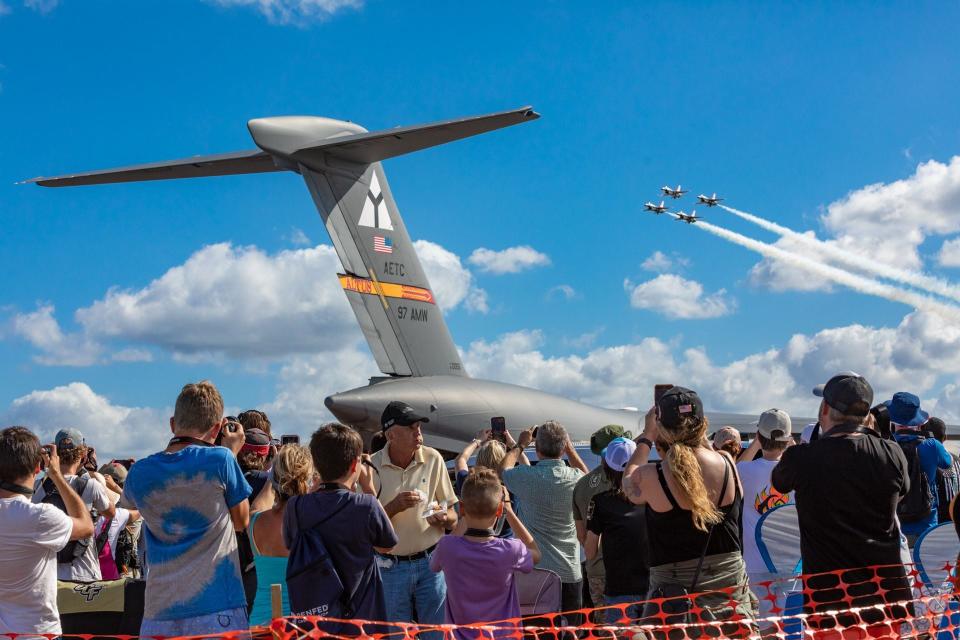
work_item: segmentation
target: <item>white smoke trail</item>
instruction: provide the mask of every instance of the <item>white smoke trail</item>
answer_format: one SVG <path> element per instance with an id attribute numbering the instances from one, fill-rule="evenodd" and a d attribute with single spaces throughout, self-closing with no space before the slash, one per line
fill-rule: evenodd
<path id="1" fill-rule="evenodd" d="M 915 271 L 898 268 L 849 251 L 830 243 L 798 232 L 763 218 L 723 205 L 718 205 L 723 209 L 766 230 L 797 241 L 818 251 L 835 261 L 872 274 L 919 288 L 929 292 L 960 301 L 960 288 L 942 279 Z"/>
<path id="2" fill-rule="evenodd" d="M 949 320 L 960 322 L 960 307 L 946 304 L 928 296 L 887 284 L 825 264 L 815 260 L 748 237 L 703 221 L 699 221 L 693 225 L 722 238 L 770 258 L 775 259 L 805 270 L 862 293 L 905 304 L 915 308 L 936 313 Z"/>

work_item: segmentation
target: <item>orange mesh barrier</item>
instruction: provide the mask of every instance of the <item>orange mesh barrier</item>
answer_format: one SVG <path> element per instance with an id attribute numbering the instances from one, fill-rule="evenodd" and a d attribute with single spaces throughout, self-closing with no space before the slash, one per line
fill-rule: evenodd
<path id="1" fill-rule="evenodd" d="M 758 619 L 744 590 L 735 588 L 561 613 L 551 613 L 480 624 L 443 625 L 335 619 L 311 616 L 290 616 L 274 620 L 269 626 L 196 638 L 287 640 L 311 640 L 320 638 L 390 640 L 678 640 L 708 638 L 777 638 L 785 640 L 848 640 L 898 638 L 960 639 L 960 592 L 956 578 L 945 579 L 943 585 L 924 585 L 920 572 L 913 566 L 892 565 L 770 580 L 751 585 L 755 594 L 769 603 L 770 616 Z M 66 634 L 62 637 L 90 640 L 104 636 Z M 952 574 L 952 564 L 936 568 L 938 575 Z M 116 640 L 134 640 L 132 636 L 117 636 Z"/>

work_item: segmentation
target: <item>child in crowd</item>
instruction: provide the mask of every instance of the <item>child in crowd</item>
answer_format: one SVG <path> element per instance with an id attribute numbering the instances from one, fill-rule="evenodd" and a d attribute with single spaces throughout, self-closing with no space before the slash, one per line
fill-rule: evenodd
<path id="1" fill-rule="evenodd" d="M 494 471 L 483 468 L 472 471 L 463 484 L 460 506 L 460 517 L 467 524 L 464 534 L 446 536 L 440 540 L 431 559 L 431 569 L 436 572 L 442 571 L 446 580 L 447 594 L 445 609 L 447 622 L 460 625 L 514 619 L 520 616 L 519 602 L 513 575 L 514 571 L 529 573 L 540 559 L 540 551 L 532 536 L 516 516 L 506 493 Z M 516 536 L 512 539 L 498 538 L 491 529 L 503 513 Z M 486 635 L 479 631 L 458 629 L 454 632 L 459 640 L 479 638 Z M 510 635 L 513 631 L 506 629 L 500 636 Z"/>

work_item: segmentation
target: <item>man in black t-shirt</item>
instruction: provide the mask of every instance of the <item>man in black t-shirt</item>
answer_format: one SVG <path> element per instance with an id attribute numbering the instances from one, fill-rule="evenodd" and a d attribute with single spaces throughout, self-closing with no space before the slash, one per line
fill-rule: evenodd
<path id="1" fill-rule="evenodd" d="M 865 379 L 857 375 L 841 374 L 830 379 L 824 387 L 819 413 L 821 436 L 816 441 L 788 448 L 772 474 L 772 484 L 781 494 L 794 490 L 799 520 L 803 572 L 807 575 L 833 571 L 887 565 L 886 569 L 851 571 L 807 578 L 806 610 L 810 612 L 909 601 L 911 594 L 900 556 L 900 533 L 895 518 L 897 504 L 910 488 L 906 460 L 897 442 L 880 438 L 878 433 L 865 426 L 873 399 L 873 390 Z M 884 611 L 875 610 L 861 612 L 859 621 L 853 614 L 835 617 L 841 625 L 859 622 L 878 623 L 884 616 Z M 895 607 L 886 613 L 886 619 L 904 617 L 906 609 Z"/>

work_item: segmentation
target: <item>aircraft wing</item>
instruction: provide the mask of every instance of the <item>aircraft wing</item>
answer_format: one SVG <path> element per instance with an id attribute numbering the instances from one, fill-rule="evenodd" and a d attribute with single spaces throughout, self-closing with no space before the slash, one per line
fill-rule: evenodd
<path id="1" fill-rule="evenodd" d="M 195 156 L 178 160 L 142 164 L 125 167 L 48 177 L 39 177 L 24 181 L 46 187 L 58 187 L 92 185 L 114 183 L 242 174 L 281 171 L 284 167 L 278 167 L 269 153 L 257 149 L 251 150 L 203 156 Z"/>
<path id="2" fill-rule="evenodd" d="M 314 145 L 300 146 L 303 142 L 280 135 L 274 138 L 269 131 L 262 128 L 257 120 L 250 121 L 249 126 L 258 145 L 269 153 L 292 158 L 308 166 L 312 160 L 327 155 L 361 164 L 368 164 L 539 118 L 539 114 L 528 106 L 517 109 L 485 115 L 438 122 L 429 124 L 400 127 L 375 132 L 354 134 L 321 141 Z"/>

